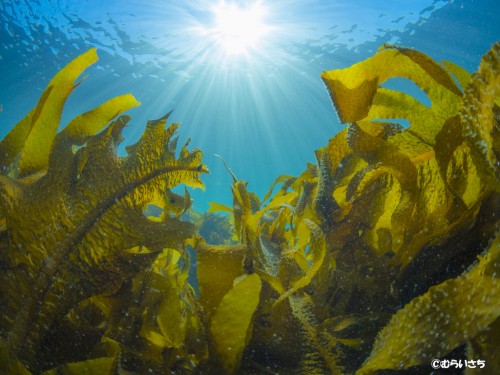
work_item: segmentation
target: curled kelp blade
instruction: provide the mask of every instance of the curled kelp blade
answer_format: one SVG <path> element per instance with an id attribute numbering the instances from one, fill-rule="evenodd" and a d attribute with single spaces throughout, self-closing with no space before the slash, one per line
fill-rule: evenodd
<path id="1" fill-rule="evenodd" d="M 43 93 L 36 107 L 24 119 L 19 122 L 0 144 L 0 168 L 7 169 L 19 154 L 18 175 L 24 176 L 47 170 L 51 149 L 57 130 L 60 125 L 62 110 L 67 99 L 71 93 L 80 83 L 73 83 L 83 72 L 83 71 L 98 60 L 96 49 L 91 49 L 76 58 L 55 75 Z M 130 93 L 114 98 L 72 120 L 68 125 L 58 136 L 67 139 L 71 144 L 80 145 L 84 143 L 87 137 L 96 133 L 104 128 L 114 117 L 127 110 L 140 104 Z"/>
<path id="2" fill-rule="evenodd" d="M 96 49 L 92 49 L 74 59 L 51 80 L 36 107 L 28 116 L 19 122 L 0 144 L 2 158 L 1 165 L 7 167 L 17 155 L 21 153 L 19 168 L 21 174 L 29 174 L 46 168 L 51 146 L 59 125 L 64 104 L 66 100 L 76 86 L 74 82 L 86 68 L 97 61 Z"/>
<path id="3" fill-rule="evenodd" d="M 373 120 L 382 119 L 394 119 L 403 118 L 408 120 L 411 125 L 410 129 L 421 136 L 428 142 L 432 142 L 442 122 L 457 113 L 462 93 L 446 70 L 423 53 L 410 49 L 391 46 L 386 46 L 374 56 L 367 59 L 348 68 L 323 72 L 322 77 L 330 93 L 332 100 L 342 122 L 355 122 L 365 119 Z M 409 79 L 417 84 L 428 96 L 431 102 L 431 108 L 427 107 L 411 96 L 401 92 L 384 88 L 379 85 L 392 77 L 400 77 Z"/>
<path id="4" fill-rule="evenodd" d="M 130 93 L 112 98 L 99 106 L 76 117 L 57 135 L 60 137 L 65 137 L 66 141 L 74 145 L 82 145 L 91 136 L 99 132 L 114 118 L 120 114 L 141 104 Z"/>

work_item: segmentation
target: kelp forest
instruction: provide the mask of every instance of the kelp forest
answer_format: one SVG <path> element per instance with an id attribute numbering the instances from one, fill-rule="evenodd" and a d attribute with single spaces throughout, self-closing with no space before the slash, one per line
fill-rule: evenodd
<path id="1" fill-rule="evenodd" d="M 131 94 L 116 97 L 60 126 L 63 107 L 84 70 L 99 59 L 94 48 L 75 58 L 51 79 L 34 109 L 10 131 L 0 143 L 0 374 L 431 374 L 433 359 L 453 359 L 486 365 L 455 370 L 454 374 L 500 374 L 500 170 L 500 43 L 485 54 L 473 75 L 451 61 L 437 62 L 420 51 L 385 44 L 371 57 L 344 69 L 326 71 L 321 75 L 344 129 L 315 151 L 315 163 L 307 164 L 299 176 L 280 175 L 263 198 L 251 192 L 222 159 L 234 182 L 226 189 L 232 196 L 232 207 L 213 202 L 206 213 L 193 212 L 189 192 L 180 195 L 171 190 L 178 185 L 203 189 L 203 174 L 208 173 L 200 150 L 177 144 L 178 123 L 169 123 L 167 115 L 147 123 L 142 137 L 121 156 L 116 152 L 129 117 L 123 113 L 139 104 Z M 404 92 L 383 87 L 383 82 L 396 77 L 412 80 L 430 99 L 430 107 Z M 396 119 L 405 119 L 410 126 L 402 126 Z"/>

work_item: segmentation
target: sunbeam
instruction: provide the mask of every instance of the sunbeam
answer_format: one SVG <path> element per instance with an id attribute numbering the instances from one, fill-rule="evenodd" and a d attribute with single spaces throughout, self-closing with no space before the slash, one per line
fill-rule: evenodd
<path id="1" fill-rule="evenodd" d="M 241 7 L 233 3 L 222 2 L 212 8 L 212 11 L 215 19 L 214 26 L 208 30 L 209 36 L 229 55 L 247 54 L 253 49 L 258 48 L 260 40 L 269 32 L 270 26 L 265 24 L 265 18 L 267 10 L 259 1 L 247 7 Z"/>

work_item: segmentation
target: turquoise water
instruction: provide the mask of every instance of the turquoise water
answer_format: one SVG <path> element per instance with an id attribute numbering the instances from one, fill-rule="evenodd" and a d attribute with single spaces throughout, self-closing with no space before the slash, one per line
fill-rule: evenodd
<path id="1" fill-rule="evenodd" d="M 67 103 L 62 122 L 62 127 L 73 117 L 116 95 L 129 92 L 142 102 L 141 106 L 130 111 L 133 125 L 124 130 L 125 146 L 138 139 L 147 120 L 156 118 L 173 109 L 172 121 L 181 121 L 180 140 L 191 138 L 191 146 L 202 149 L 211 174 L 204 177 L 207 191 L 193 191 L 195 209 L 205 211 L 209 200 L 229 204 L 231 178 L 215 154 L 222 155 L 237 177 L 249 182 L 248 188 L 262 197 L 274 179 L 281 174 L 299 175 L 307 162 L 314 162 L 314 150 L 325 145 L 330 137 L 342 129 L 320 77 L 322 71 L 346 67 L 373 54 L 381 44 L 390 43 L 418 49 L 437 60 L 450 60 L 472 71 L 476 70 L 481 57 L 500 36 L 500 3 L 495 0 L 473 1 L 366 1 L 272 0 L 259 2 L 259 18 L 257 23 L 248 25 L 251 40 L 241 39 L 238 47 L 232 44 L 240 34 L 227 36 L 217 19 L 217 9 L 225 8 L 217 1 L 21 1 L 1 0 L 0 5 L 0 137 L 4 136 L 35 104 L 51 77 L 69 61 L 91 47 L 97 47 L 100 61 L 86 71 L 89 76 L 74 92 Z M 239 9 L 252 9 L 256 3 L 249 1 L 234 2 Z"/>

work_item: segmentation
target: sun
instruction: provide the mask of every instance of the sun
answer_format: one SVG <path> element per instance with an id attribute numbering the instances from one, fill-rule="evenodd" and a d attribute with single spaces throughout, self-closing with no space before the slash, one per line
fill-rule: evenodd
<path id="1" fill-rule="evenodd" d="M 224 52 L 230 55 L 248 54 L 250 50 L 258 48 L 259 43 L 268 32 L 270 27 L 265 24 L 266 9 L 261 2 L 256 2 L 245 7 L 241 7 L 234 3 L 222 2 L 212 8 L 214 19 L 214 25 L 211 31 L 212 37 L 218 45 L 222 48 Z"/>

